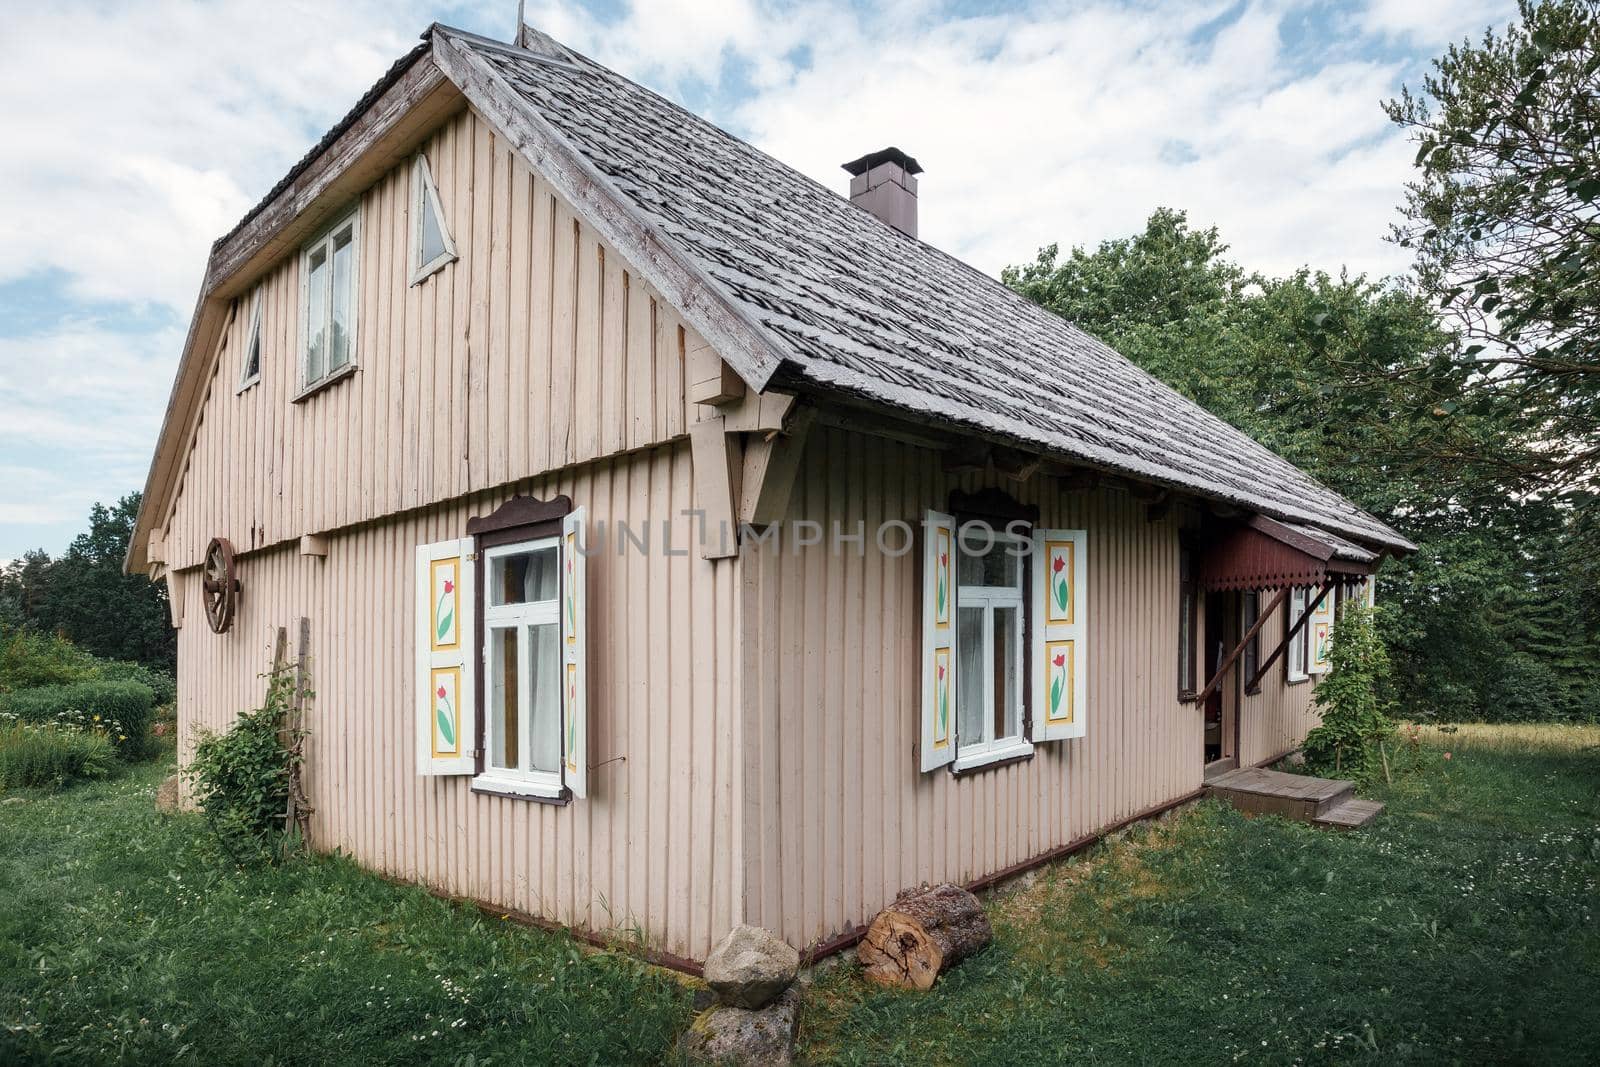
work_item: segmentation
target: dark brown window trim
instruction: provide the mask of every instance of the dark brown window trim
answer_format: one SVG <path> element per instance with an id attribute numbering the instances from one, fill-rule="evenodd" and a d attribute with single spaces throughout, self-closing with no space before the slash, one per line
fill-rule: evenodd
<path id="1" fill-rule="evenodd" d="M 950 764 L 950 773 L 953 778 L 966 778 L 982 774 L 989 771 L 1034 760 L 1037 749 L 1037 743 L 1034 750 L 959 770 L 955 769 L 954 762 Z"/>
<path id="2" fill-rule="evenodd" d="M 473 782 L 470 786 L 470 791 L 478 795 L 502 797 L 509 799 L 562 807 L 569 805 L 573 799 L 570 788 L 563 787 L 558 797 L 548 797 L 486 786 Z"/>
<path id="3" fill-rule="evenodd" d="M 475 685 L 475 719 L 477 746 L 474 752 L 474 775 L 484 775 L 486 759 L 484 744 L 486 725 L 484 662 L 485 636 L 484 623 L 487 583 L 483 549 L 560 535 L 563 518 L 573 510 L 571 498 L 563 494 L 546 501 L 532 496 L 515 496 L 507 500 L 490 515 L 469 517 L 465 530 L 473 539 L 475 648 L 472 668 Z M 570 801 L 530 796 L 474 786 L 473 791 L 552 803 L 565 803 Z M 563 795 L 571 791 L 563 786 Z"/>
<path id="4" fill-rule="evenodd" d="M 1031 526 L 1038 526 L 1040 512 L 1037 506 L 1023 504 L 1002 490 L 994 488 L 987 488 L 971 493 L 959 489 L 950 491 L 947 504 L 951 513 L 959 519 L 964 518 L 968 521 L 988 521 L 1001 520 L 1001 530 L 1008 521 L 1021 521 Z"/>

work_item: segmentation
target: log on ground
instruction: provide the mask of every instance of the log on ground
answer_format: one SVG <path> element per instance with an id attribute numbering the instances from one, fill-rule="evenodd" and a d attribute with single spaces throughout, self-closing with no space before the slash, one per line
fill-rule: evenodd
<path id="1" fill-rule="evenodd" d="M 856 951 L 865 976 L 883 985 L 922 990 L 932 987 L 939 974 L 991 943 L 993 932 L 976 896 L 957 886 L 948 883 L 902 896 L 873 920 Z"/>

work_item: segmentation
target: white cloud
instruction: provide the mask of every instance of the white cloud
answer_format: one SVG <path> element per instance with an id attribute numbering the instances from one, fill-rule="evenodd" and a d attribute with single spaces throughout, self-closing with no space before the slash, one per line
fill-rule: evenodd
<path id="1" fill-rule="evenodd" d="M 1315 0 L 1255 0 L 1241 12 L 1228 0 L 1039 3 L 1009 12 L 960 17 L 937 0 L 894 0 L 890 3 L 638 0 L 612 21 L 570 3 L 529 3 L 529 22 L 668 95 L 710 101 L 709 116 L 838 191 L 846 186 L 839 162 L 891 143 L 911 152 L 928 168 L 921 187 L 923 236 L 988 271 L 1031 257 L 1041 243 L 1088 244 L 1136 230 L 1156 205 L 1188 208 L 1196 225 L 1216 224 L 1246 266 L 1280 272 L 1305 264 L 1382 274 L 1405 269 L 1405 256 L 1381 240 L 1410 169 L 1410 151 L 1377 107 L 1441 44 L 1513 15 L 1511 0 L 1381 0 L 1334 14 Z M 63 315 L 41 327 L 34 313 L 0 306 L 0 457 L 13 469 L 0 482 L 0 524 L 42 529 L 141 484 L 210 242 L 234 223 L 440 14 L 426 0 L 199 4 L 168 0 L 123 5 L 71 0 L 7 10 L 8 50 L 0 81 L 6 151 L 0 154 L 0 284 L 59 271 L 70 299 L 122 302 L 150 311 L 133 324 Z M 474 0 L 449 19 L 504 39 L 515 7 L 505 0 Z M 1286 27 L 1311 17 L 1333 38 L 1323 57 L 1285 48 Z"/>

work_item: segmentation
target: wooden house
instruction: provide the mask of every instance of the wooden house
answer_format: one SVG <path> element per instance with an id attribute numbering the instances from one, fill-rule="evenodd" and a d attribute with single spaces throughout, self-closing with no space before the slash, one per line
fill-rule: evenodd
<path id="1" fill-rule="evenodd" d="M 767 926 L 800 948 L 838 948 L 902 889 L 934 881 L 986 884 L 1197 794 L 1208 767 L 1260 764 L 1296 747 L 1313 720 L 1309 700 L 1338 598 L 1368 594 L 1379 557 L 1413 548 L 1402 536 L 1073 327 L 916 237 L 917 162 L 893 148 L 853 161 L 846 198 L 531 28 L 513 45 L 434 25 L 235 229 L 214 244 L 147 484 L 127 567 L 166 580 L 179 637 L 180 753 L 259 700 L 278 631 L 306 625 L 313 690 L 305 764 L 313 843 L 395 877 L 586 932 L 641 930 L 662 957 L 693 962 L 735 923 Z"/>

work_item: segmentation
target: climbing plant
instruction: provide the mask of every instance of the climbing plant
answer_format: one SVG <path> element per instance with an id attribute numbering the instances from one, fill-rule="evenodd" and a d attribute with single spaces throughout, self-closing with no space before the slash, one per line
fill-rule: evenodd
<path id="1" fill-rule="evenodd" d="M 1387 743 L 1394 738 L 1395 724 L 1388 713 L 1391 667 L 1388 653 L 1374 626 L 1374 608 L 1352 603 L 1344 608 L 1334 626 L 1329 672 L 1317 686 L 1313 700 L 1322 722 L 1308 733 L 1305 744 L 1306 760 L 1317 770 L 1366 780 L 1386 771 Z"/>

